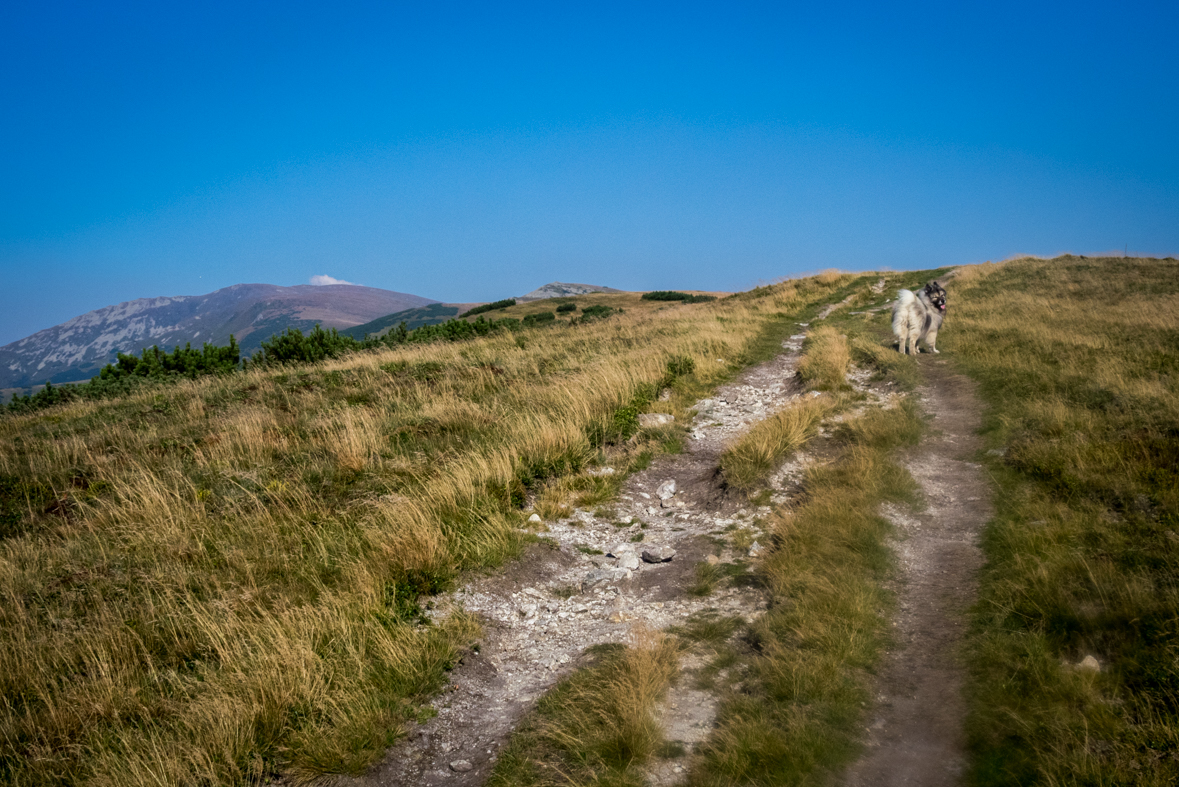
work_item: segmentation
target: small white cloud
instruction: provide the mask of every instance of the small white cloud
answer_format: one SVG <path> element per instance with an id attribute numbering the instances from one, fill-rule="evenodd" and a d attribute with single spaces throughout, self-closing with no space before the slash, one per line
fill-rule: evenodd
<path id="1" fill-rule="evenodd" d="M 348 281 L 342 280 L 326 275 L 314 275 L 309 278 L 309 283 L 314 286 L 333 285 L 352 285 L 353 283 Z"/>

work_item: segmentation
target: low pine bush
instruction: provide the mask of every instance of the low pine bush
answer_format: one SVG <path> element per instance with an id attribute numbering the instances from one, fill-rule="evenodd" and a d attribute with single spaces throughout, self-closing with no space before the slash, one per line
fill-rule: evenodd
<path id="1" fill-rule="evenodd" d="M 523 318 L 522 325 L 525 327 L 531 327 L 548 323 L 555 321 L 555 314 L 552 312 L 542 312 L 540 313 L 528 315 Z"/>
<path id="2" fill-rule="evenodd" d="M 467 317 L 482 314 L 491 311 L 507 308 L 516 304 L 516 300 L 512 298 L 497 301 L 472 308 L 460 316 Z"/>
<path id="3" fill-rule="evenodd" d="M 701 303 L 716 300 L 715 296 L 703 295 L 693 295 L 686 293 L 675 291 L 653 291 L 642 294 L 641 299 L 655 301 L 679 301 L 687 303 Z"/>

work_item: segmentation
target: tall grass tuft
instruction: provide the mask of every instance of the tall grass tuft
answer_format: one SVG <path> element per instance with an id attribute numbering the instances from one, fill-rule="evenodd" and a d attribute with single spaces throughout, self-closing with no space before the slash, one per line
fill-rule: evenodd
<path id="1" fill-rule="evenodd" d="M 805 353 L 799 365 L 799 375 L 813 390 L 837 391 L 847 389 L 846 375 L 850 364 L 850 352 L 847 337 L 834 326 L 824 325 L 811 332 L 806 341 Z"/>
<path id="2" fill-rule="evenodd" d="M 829 397 L 813 398 L 808 397 L 794 402 L 753 426 L 723 452 L 720 465 L 725 481 L 732 486 L 743 491 L 750 491 L 762 484 L 787 455 L 798 449 L 815 433 L 821 421 L 836 405 Z"/>
<path id="3" fill-rule="evenodd" d="M 607 645 L 594 648 L 594 664 L 579 670 L 544 696 L 531 716 L 523 722 L 500 757 L 488 787 L 539 787 L 543 785 L 640 785 L 644 784 L 644 766 L 664 741 L 655 711 L 678 669 L 676 640 L 640 626 L 631 631 L 630 646 Z"/>

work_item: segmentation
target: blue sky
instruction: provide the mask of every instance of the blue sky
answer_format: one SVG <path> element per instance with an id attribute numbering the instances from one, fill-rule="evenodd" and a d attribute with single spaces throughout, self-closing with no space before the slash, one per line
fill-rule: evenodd
<path id="1" fill-rule="evenodd" d="M 136 297 L 203 293 L 238 282 L 305 283 L 316 274 L 451 301 L 489 300 L 519 294 L 551 280 L 590 282 L 628 289 L 738 289 L 806 270 L 928 267 L 1015 255 L 1119 250 L 1162 255 L 1179 253 L 1179 7 L 1175 3 L 1041 4 L 540 4 L 58 3 L 6 2 L 0 14 L 0 345 L 87 311 Z"/>

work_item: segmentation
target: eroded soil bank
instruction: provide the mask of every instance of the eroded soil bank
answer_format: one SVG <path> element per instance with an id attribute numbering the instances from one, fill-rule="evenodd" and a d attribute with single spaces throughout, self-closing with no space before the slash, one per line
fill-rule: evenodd
<path id="1" fill-rule="evenodd" d="M 877 686 L 877 703 L 867 727 L 867 752 L 845 774 L 846 787 L 928 787 L 961 784 L 966 770 L 964 671 L 962 656 L 967 610 L 977 597 L 976 575 L 983 562 L 978 537 L 992 513 L 989 488 L 980 465 L 970 461 L 980 449 L 981 409 L 970 379 L 952 372 L 946 360 L 922 357 L 927 384 L 918 390 L 924 410 L 932 417 L 930 433 L 920 446 L 905 456 L 904 464 L 918 482 L 926 500 L 926 508 L 915 515 L 892 505 L 884 512 L 898 528 L 898 613 L 894 624 L 895 644 L 885 658 Z"/>

